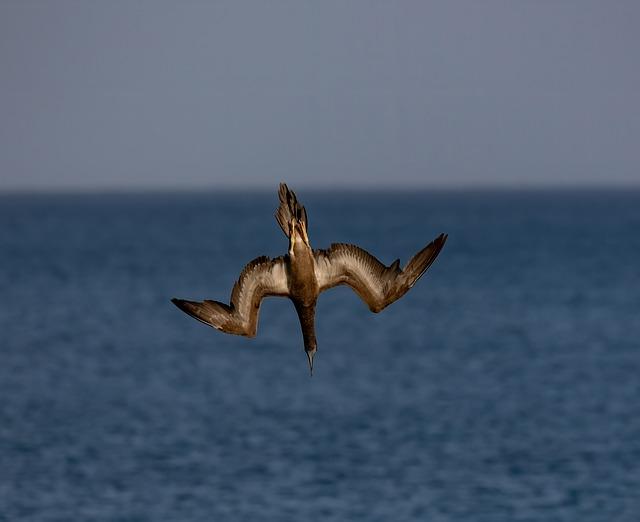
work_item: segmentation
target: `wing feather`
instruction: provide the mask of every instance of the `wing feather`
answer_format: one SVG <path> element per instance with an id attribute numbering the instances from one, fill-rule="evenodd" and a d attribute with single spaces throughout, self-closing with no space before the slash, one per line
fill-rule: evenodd
<path id="1" fill-rule="evenodd" d="M 262 299 L 268 296 L 288 296 L 288 283 L 287 266 L 284 256 L 272 259 L 263 256 L 253 260 L 245 266 L 232 290 L 230 305 L 210 300 L 206 300 L 201 302 L 176 299 L 172 299 L 173 303 L 186 313 L 206 324 L 228 333 L 252 337 L 256 335 L 259 310 Z"/>
<path id="2" fill-rule="evenodd" d="M 373 312 L 378 312 L 405 294 L 431 265 L 441 250 L 447 238 L 446 234 L 442 234 L 414 256 L 407 264 L 404 269 L 400 269 L 398 260 L 394 261 L 390 266 L 386 266 L 373 256 L 358 246 L 341 243 L 334 244 L 328 249 L 314 251 L 316 277 L 321 291 L 338 285 L 345 284 L 351 287 L 366 303 Z"/>
<path id="3" fill-rule="evenodd" d="M 245 266 L 233 288 L 231 296 L 231 307 L 243 318 L 250 317 L 254 309 L 258 309 L 261 299 L 268 296 L 287 296 L 289 292 L 286 264 L 283 256 L 273 259 L 263 256 L 253 260 Z"/>

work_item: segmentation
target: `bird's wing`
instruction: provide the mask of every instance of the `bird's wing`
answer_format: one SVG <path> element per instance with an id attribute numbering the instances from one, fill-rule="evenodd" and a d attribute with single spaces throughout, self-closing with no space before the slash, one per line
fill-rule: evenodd
<path id="1" fill-rule="evenodd" d="M 435 260 L 447 240 L 447 235 L 441 234 L 412 258 L 403 269 L 400 269 L 399 260 L 394 261 L 390 266 L 386 266 L 373 256 L 358 246 L 340 243 L 334 244 L 327 250 L 314 250 L 316 277 L 321 291 L 342 284 L 350 286 L 365 302 L 373 312 L 378 312 L 405 294 L 416 282 Z"/>
<path id="2" fill-rule="evenodd" d="M 263 256 L 253 260 L 245 266 L 233 288 L 230 305 L 210 300 L 206 300 L 201 302 L 176 299 L 172 299 L 173 303 L 186 313 L 199 320 L 224 332 L 252 337 L 256 334 L 260 303 L 263 298 L 269 296 L 289 296 L 287 270 L 284 256 L 272 259 Z"/>

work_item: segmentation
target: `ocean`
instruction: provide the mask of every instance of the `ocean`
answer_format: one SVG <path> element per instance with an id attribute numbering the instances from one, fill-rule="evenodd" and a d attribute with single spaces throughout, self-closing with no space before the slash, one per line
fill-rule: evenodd
<path id="1" fill-rule="evenodd" d="M 311 243 L 318 249 L 338 241 L 358 244 L 388 264 L 398 257 L 403 262 L 443 231 L 450 238 L 434 265 L 407 295 L 379 314 L 372 314 L 348 287 L 322 293 L 317 310 L 318 351 L 310 378 L 294 306 L 286 299 L 264 300 L 256 339 L 225 335 L 188 317 L 171 304 L 171 297 L 226 300 L 243 265 L 259 255 L 278 256 L 288 245 L 273 217 L 278 195 L 270 193 L 1 195 L 0 209 L 0 520 L 59 521 L 487 521 L 640 521 L 640 191 L 602 190 L 355 192 L 297 191 L 308 212 Z"/>

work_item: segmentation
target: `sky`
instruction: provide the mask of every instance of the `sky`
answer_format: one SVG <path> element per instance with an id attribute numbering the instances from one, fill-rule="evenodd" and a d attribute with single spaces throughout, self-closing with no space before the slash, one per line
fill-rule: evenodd
<path id="1" fill-rule="evenodd" d="M 295 187 L 435 188 L 640 185 L 640 2 L 538 1 L 320 1 L 170 1 L 152 0 L 76 1 L 0 0 L 0 190 L 189 190 L 227 188 L 270 188 L 283 179 Z"/>

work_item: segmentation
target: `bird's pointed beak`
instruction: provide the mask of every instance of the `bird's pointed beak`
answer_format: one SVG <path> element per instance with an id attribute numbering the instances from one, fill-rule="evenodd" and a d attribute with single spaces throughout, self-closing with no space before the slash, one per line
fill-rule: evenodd
<path id="1" fill-rule="evenodd" d="M 311 351 L 306 351 L 306 355 L 307 354 L 310 371 L 310 376 L 314 375 L 313 374 L 313 359 L 315 354 L 315 350 Z"/>

